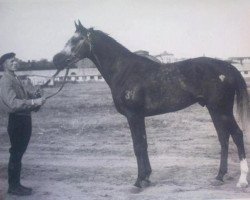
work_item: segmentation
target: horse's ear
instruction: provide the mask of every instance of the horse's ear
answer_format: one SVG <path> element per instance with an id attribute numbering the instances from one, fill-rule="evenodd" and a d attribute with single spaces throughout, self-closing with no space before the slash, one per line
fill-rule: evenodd
<path id="1" fill-rule="evenodd" d="M 79 31 L 79 27 L 76 22 L 75 20 L 74 22 L 76 29 L 76 31 Z"/>
<path id="2" fill-rule="evenodd" d="M 81 24 L 80 20 L 78 20 L 78 27 L 81 32 L 81 33 L 86 34 L 88 30 Z"/>

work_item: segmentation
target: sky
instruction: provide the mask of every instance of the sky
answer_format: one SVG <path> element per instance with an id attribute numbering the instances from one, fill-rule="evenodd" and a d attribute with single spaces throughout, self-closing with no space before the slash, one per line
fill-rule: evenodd
<path id="1" fill-rule="evenodd" d="M 0 0 L 0 55 L 9 52 L 15 52 L 17 57 L 25 61 L 29 60 L 52 59 L 55 54 L 62 50 L 68 39 L 73 35 L 75 30 L 74 21 L 79 19 L 86 28 L 93 27 L 98 30 L 102 30 L 131 51 L 144 50 L 148 51 L 152 55 L 156 55 L 166 51 L 173 54 L 178 58 L 186 58 L 202 56 L 225 58 L 239 56 L 250 56 L 250 0 Z"/>

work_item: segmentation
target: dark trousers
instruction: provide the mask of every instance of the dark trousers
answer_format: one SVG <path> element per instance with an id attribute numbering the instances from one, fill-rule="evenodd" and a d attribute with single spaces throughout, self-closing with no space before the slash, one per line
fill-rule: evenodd
<path id="1" fill-rule="evenodd" d="M 25 152 L 27 148 L 30 138 L 32 130 L 32 125 L 31 116 L 29 115 L 25 115 L 9 114 L 8 128 L 8 132 L 11 146 L 9 151 L 10 155 L 8 167 L 8 179 L 9 187 L 14 187 L 20 184 L 21 162 L 23 155 Z"/>

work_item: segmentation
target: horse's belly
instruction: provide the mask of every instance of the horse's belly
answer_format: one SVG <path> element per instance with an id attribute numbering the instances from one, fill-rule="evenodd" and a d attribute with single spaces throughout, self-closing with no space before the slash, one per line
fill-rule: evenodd
<path id="1" fill-rule="evenodd" d="M 156 99 L 155 98 L 149 99 L 145 101 L 144 112 L 146 116 L 148 116 L 166 113 L 170 112 L 174 112 L 185 108 L 197 102 L 197 100 L 193 97 L 189 95 L 180 95 L 182 96 L 170 97 L 164 97 Z"/>

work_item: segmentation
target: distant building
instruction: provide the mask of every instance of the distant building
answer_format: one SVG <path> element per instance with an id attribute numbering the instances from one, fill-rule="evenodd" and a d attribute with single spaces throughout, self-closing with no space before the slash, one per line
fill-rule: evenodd
<path id="1" fill-rule="evenodd" d="M 148 51 L 141 50 L 137 50 L 139 51 L 133 52 L 136 54 L 147 58 L 156 62 L 161 63 L 161 61 L 155 57 L 151 55 L 150 55 Z"/>
<path id="2" fill-rule="evenodd" d="M 250 79 L 250 57 L 229 57 L 227 61 L 229 62 L 239 70 L 243 76 L 244 77 L 248 79 Z"/>
<path id="3" fill-rule="evenodd" d="M 160 54 L 155 56 L 155 57 L 161 61 L 163 63 L 172 63 L 177 61 L 177 60 L 174 56 L 174 54 L 166 52 L 165 50 L 164 52 Z"/>

